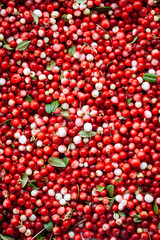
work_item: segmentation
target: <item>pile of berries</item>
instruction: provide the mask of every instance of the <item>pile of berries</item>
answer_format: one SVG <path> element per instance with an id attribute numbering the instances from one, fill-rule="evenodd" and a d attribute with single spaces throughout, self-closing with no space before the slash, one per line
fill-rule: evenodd
<path id="1" fill-rule="evenodd" d="M 160 240 L 160 0 L 4 0 L 0 0 L 0 7 L 0 239 L 5 240 L 106 240 Z"/>

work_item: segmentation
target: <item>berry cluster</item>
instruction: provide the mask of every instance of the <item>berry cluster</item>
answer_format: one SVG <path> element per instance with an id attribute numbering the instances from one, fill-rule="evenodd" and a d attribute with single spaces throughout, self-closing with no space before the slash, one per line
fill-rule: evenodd
<path id="1" fill-rule="evenodd" d="M 90 240 L 160 240 L 160 0 L 5 0 L 1 0 L 0 7 L 0 183 L 0 239 L 5 240 Z"/>

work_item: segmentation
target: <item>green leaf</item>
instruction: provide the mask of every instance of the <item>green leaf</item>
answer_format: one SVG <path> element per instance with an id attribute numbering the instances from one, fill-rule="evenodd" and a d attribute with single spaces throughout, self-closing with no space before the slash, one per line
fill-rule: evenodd
<path id="1" fill-rule="evenodd" d="M 10 47 L 10 45 L 9 44 L 5 44 L 4 43 L 3 48 L 5 48 L 9 50 L 13 50 L 15 48 Z"/>
<path id="2" fill-rule="evenodd" d="M 33 211 L 33 213 L 36 213 L 37 212 L 39 208 L 37 207 L 35 207 Z"/>
<path id="3" fill-rule="evenodd" d="M 113 9 L 111 8 L 113 7 L 95 7 L 94 9 L 100 12 L 106 12 Z"/>
<path id="4" fill-rule="evenodd" d="M 13 119 L 9 119 L 0 124 L 0 126 L 9 124 L 12 120 Z"/>
<path id="5" fill-rule="evenodd" d="M 160 115 L 159 117 L 159 124 L 160 122 Z"/>
<path id="6" fill-rule="evenodd" d="M 27 94 L 24 99 L 25 101 L 32 102 L 33 101 L 32 97 Z"/>
<path id="7" fill-rule="evenodd" d="M 46 237 L 44 236 L 42 236 L 38 239 L 41 240 L 42 240 Z"/>
<path id="8" fill-rule="evenodd" d="M 69 19 L 67 19 L 67 14 L 63 14 L 62 17 L 62 18 L 65 22 L 69 22 Z"/>
<path id="9" fill-rule="evenodd" d="M 53 166 L 56 167 L 66 167 L 65 163 L 59 158 L 55 157 L 50 157 L 48 163 Z"/>
<path id="10" fill-rule="evenodd" d="M 106 188 L 107 192 L 109 196 L 109 197 L 113 197 L 114 193 L 114 185 L 108 185 Z"/>
<path id="11" fill-rule="evenodd" d="M 114 202 L 115 198 L 116 197 L 114 197 L 110 199 L 110 202 L 109 204 L 110 210 Z"/>
<path id="12" fill-rule="evenodd" d="M 20 51 L 25 50 L 29 45 L 31 41 L 24 41 L 22 42 L 17 45 L 17 49 Z"/>
<path id="13" fill-rule="evenodd" d="M 57 63 L 53 60 L 51 60 L 50 63 L 47 64 L 46 69 L 49 71 L 53 70 L 52 69 L 56 64 Z"/>
<path id="14" fill-rule="evenodd" d="M 132 100 L 131 98 L 126 101 L 127 105 L 128 106 Z"/>
<path id="15" fill-rule="evenodd" d="M 72 141 L 68 146 L 67 150 L 69 151 L 71 147 Z"/>
<path id="16" fill-rule="evenodd" d="M 119 182 L 119 181 L 123 180 L 123 178 L 119 178 L 115 180 L 115 182 Z"/>
<path id="17" fill-rule="evenodd" d="M 100 185 L 98 185 L 95 190 L 100 192 L 105 189 L 105 187 Z"/>
<path id="18" fill-rule="evenodd" d="M 139 223 L 142 221 L 142 220 L 139 214 L 135 214 L 133 218 L 133 221 Z"/>
<path id="19" fill-rule="evenodd" d="M 130 190 L 126 190 L 124 194 L 129 193 L 130 193 Z"/>
<path id="20" fill-rule="evenodd" d="M 58 108 L 60 104 L 58 100 L 53 100 L 52 103 L 46 104 L 45 107 L 46 112 L 50 114 L 51 113 L 53 112 L 54 114 L 54 111 Z"/>
<path id="21" fill-rule="evenodd" d="M 44 228 L 49 232 L 51 232 L 53 228 L 53 223 L 50 221 L 46 223 L 44 223 Z"/>
<path id="22" fill-rule="evenodd" d="M 67 164 L 68 166 L 69 158 L 68 157 L 64 157 L 62 160 L 64 163 L 66 168 Z"/>
<path id="23" fill-rule="evenodd" d="M 0 7 L 4 6 L 4 4 L 0 4 Z"/>
<path id="24" fill-rule="evenodd" d="M 89 202 L 85 201 L 86 204 L 90 206 L 92 205 L 92 202 Z"/>
<path id="25" fill-rule="evenodd" d="M 39 186 L 38 188 L 35 180 L 30 180 L 30 183 L 29 181 L 28 186 L 32 188 L 34 190 L 39 190 Z"/>
<path id="26" fill-rule="evenodd" d="M 78 3 L 86 3 L 88 1 L 86 0 L 74 0 Z"/>
<path id="27" fill-rule="evenodd" d="M 69 112 L 67 111 L 63 111 L 62 114 L 63 117 L 69 120 L 71 120 L 69 117 Z"/>
<path id="28" fill-rule="evenodd" d="M 120 211 L 118 211 L 119 216 L 124 217 L 125 217 L 125 216 L 124 212 Z"/>
<path id="29" fill-rule="evenodd" d="M 120 116 L 119 119 L 122 120 L 126 120 L 128 118 L 123 117 L 125 116 Z"/>
<path id="30" fill-rule="evenodd" d="M 39 20 L 38 16 L 34 13 L 31 13 L 31 14 L 33 18 L 33 23 L 36 22 L 34 23 L 38 24 Z"/>
<path id="31" fill-rule="evenodd" d="M 133 221 L 137 223 L 139 223 L 143 220 L 142 219 L 134 217 Z"/>
<path id="32" fill-rule="evenodd" d="M 139 34 L 136 36 L 135 37 L 132 42 L 128 43 L 131 44 L 132 44 L 136 42 L 139 36 Z"/>
<path id="33" fill-rule="evenodd" d="M 157 229 L 160 229 L 160 222 L 159 220 L 157 227 Z"/>
<path id="34" fill-rule="evenodd" d="M 3 236 L 5 235 L 0 234 L 0 238 L 3 240 L 14 240 L 16 239 L 8 236 Z"/>
<path id="35" fill-rule="evenodd" d="M 159 213 L 158 207 L 156 201 L 153 203 L 153 209 L 156 215 L 160 214 Z"/>
<path id="36" fill-rule="evenodd" d="M 76 50 L 76 48 L 74 44 L 69 48 L 68 53 L 71 57 L 72 57 L 74 53 Z"/>
<path id="37" fill-rule="evenodd" d="M 98 200 L 101 201 L 105 198 L 103 197 L 98 197 Z"/>
<path id="38" fill-rule="evenodd" d="M 96 135 L 97 133 L 93 131 L 89 132 L 87 132 L 83 130 L 82 129 L 79 133 L 80 136 L 84 138 L 88 137 L 92 137 Z"/>
<path id="39" fill-rule="evenodd" d="M 143 79 L 148 82 L 152 83 L 156 83 L 156 78 L 157 80 L 158 75 L 149 73 L 145 73 L 143 76 Z"/>
<path id="40" fill-rule="evenodd" d="M 31 77 L 31 79 L 37 79 L 37 77 Z"/>
<path id="41" fill-rule="evenodd" d="M 28 179 L 28 175 L 27 177 L 26 173 L 22 173 L 22 188 L 26 186 Z"/>

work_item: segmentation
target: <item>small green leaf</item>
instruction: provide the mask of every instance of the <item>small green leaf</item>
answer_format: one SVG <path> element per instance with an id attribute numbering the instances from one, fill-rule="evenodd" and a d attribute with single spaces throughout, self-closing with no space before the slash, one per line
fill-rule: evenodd
<path id="1" fill-rule="evenodd" d="M 53 223 L 50 221 L 46 223 L 44 223 L 44 228 L 49 232 L 51 232 L 53 228 Z"/>
<path id="2" fill-rule="evenodd" d="M 132 100 L 131 98 L 126 101 L 127 105 L 128 106 Z"/>
<path id="3" fill-rule="evenodd" d="M 32 102 L 33 101 L 32 97 L 27 94 L 24 99 L 25 101 Z"/>
<path id="4" fill-rule="evenodd" d="M 87 132 L 83 130 L 82 129 L 79 133 L 80 136 L 84 138 L 88 137 L 92 137 L 96 135 L 97 133 L 93 131 L 89 132 Z"/>
<path id="5" fill-rule="evenodd" d="M 39 237 L 39 240 L 43 240 L 45 237 L 46 236 L 43 236 Z"/>
<path id="6" fill-rule="evenodd" d="M 13 50 L 15 48 L 10 47 L 10 45 L 9 44 L 5 44 L 4 43 L 3 48 L 5 48 L 9 50 Z"/>
<path id="7" fill-rule="evenodd" d="M 4 4 L 0 4 L 0 7 L 4 6 Z"/>
<path id="8" fill-rule="evenodd" d="M 107 192 L 109 196 L 109 197 L 113 197 L 114 193 L 114 185 L 108 185 L 106 188 Z"/>
<path id="9" fill-rule="evenodd" d="M 65 166 L 67 166 L 69 161 L 69 158 L 67 157 L 65 157 L 61 160 L 64 162 Z"/>
<path id="10" fill-rule="evenodd" d="M 159 117 L 159 124 L 160 122 L 160 115 Z"/>
<path id="11" fill-rule="evenodd" d="M 37 207 L 35 207 L 33 211 L 33 213 L 36 213 L 37 212 L 39 208 Z"/>
<path id="12" fill-rule="evenodd" d="M 50 114 L 51 113 L 53 112 L 54 114 L 54 111 L 58 108 L 60 104 L 58 100 L 53 100 L 52 103 L 46 104 L 45 107 L 46 112 Z"/>
<path id="13" fill-rule="evenodd" d="M 157 227 L 157 229 L 160 229 L 160 222 L 159 220 Z"/>
<path id="14" fill-rule="evenodd" d="M 33 23 L 36 22 L 34 23 L 38 24 L 39 20 L 38 16 L 34 13 L 31 13 L 31 14 L 33 18 Z"/>
<path id="15" fill-rule="evenodd" d="M 119 119 L 122 120 L 126 120 L 128 118 L 123 117 L 125 116 L 120 116 Z"/>
<path id="16" fill-rule="evenodd" d="M 34 190 L 39 190 L 39 186 L 38 188 L 35 180 L 30 180 L 28 184 L 26 184 Z"/>
<path id="17" fill-rule="evenodd" d="M 111 8 L 113 7 L 95 7 L 94 9 L 100 12 L 106 12 L 113 9 Z"/>
<path id="18" fill-rule="evenodd" d="M 119 181 L 123 180 L 123 178 L 119 178 L 115 180 L 115 182 L 119 182 Z"/>
<path id="19" fill-rule="evenodd" d="M 28 179 L 28 175 L 27 177 L 26 173 L 22 173 L 22 188 L 26 186 Z"/>
<path id="20" fill-rule="evenodd" d="M 124 217 L 125 217 L 125 216 L 124 212 L 120 211 L 118 211 L 119 216 Z"/>
<path id="21" fill-rule="evenodd" d="M 78 3 L 86 3 L 88 1 L 86 0 L 74 0 Z"/>
<path id="22" fill-rule="evenodd" d="M 159 213 L 158 207 L 156 201 L 153 203 L 153 209 L 156 215 L 160 214 Z"/>
<path id="23" fill-rule="evenodd" d="M 142 219 L 134 217 L 133 221 L 137 223 L 139 223 L 143 220 Z"/>
<path id="24" fill-rule="evenodd" d="M 157 80 L 158 75 L 149 73 L 145 73 L 143 76 L 143 79 L 148 82 L 152 83 L 156 83 L 156 78 Z"/>
<path id="25" fill-rule="evenodd" d="M 12 120 L 13 119 L 9 119 L 0 124 L 0 126 L 9 124 Z"/>
<path id="26" fill-rule="evenodd" d="M 123 195 L 127 193 L 130 193 L 130 190 L 126 190 L 124 194 Z"/>
<path id="27" fill-rule="evenodd" d="M 46 69 L 49 71 L 53 70 L 52 69 L 56 64 L 57 63 L 53 60 L 51 60 L 50 63 L 47 64 Z"/>
<path id="28" fill-rule="evenodd" d="M 132 44 L 136 42 L 139 36 L 139 34 L 136 36 L 135 37 L 132 42 L 128 43 L 131 44 Z"/>
<path id="29" fill-rule="evenodd" d="M 31 79 L 37 79 L 37 77 L 31 77 Z"/>
<path id="30" fill-rule="evenodd" d="M 50 157 L 48 163 L 53 166 L 56 167 L 66 167 L 65 163 L 59 158 L 55 157 Z"/>
<path id="31" fill-rule="evenodd" d="M 101 201 L 105 198 L 103 197 L 98 197 L 98 200 Z"/>
<path id="32" fill-rule="evenodd" d="M 16 239 L 8 236 L 3 236 L 5 235 L 0 234 L 0 238 L 3 240 L 14 240 Z"/>
<path id="33" fill-rule="evenodd" d="M 86 204 L 90 206 L 92 205 L 92 202 L 89 202 L 85 201 Z"/>
<path id="34" fill-rule="evenodd" d="M 139 214 L 135 214 L 133 218 L 133 221 L 139 223 L 142 221 L 142 220 Z"/>
<path id="35" fill-rule="evenodd" d="M 71 57 L 72 57 L 74 53 L 76 50 L 76 48 L 74 44 L 69 48 L 68 53 Z"/>
<path id="36" fill-rule="evenodd" d="M 62 114 L 63 117 L 69 120 L 71 120 L 69 117 L 69 112 L 67 111 L 63 111 Z"/>
<path id="37" fill-rule="evenodd" d="M 111 208 L 114 202 L 115 198 L 116 197 L 114 197 L 110 199 L 109 206 L 111 210 Z"/>
<path id="38" fill-rule="evenodd" d="M 71 143 L 72 144 L 71 142 L 68 146 L 67 150 L 69 151 L 71 147 Z"/>
<path id="39" fill-rule="evenodd" d="M 106 188 L 104 186 L 98 185 L 95 189 L 95 190 L 100 192 Z"/>
<path id="40" fill-rule="evenodd" d="M 65 22 L 69 22 L 69 19 L 67 18 L 67 14 L 63 14 L 62 17 L 62 18 Z"/>
<path id="41" fill-rule="evenodd" d="M 17 49 L 20 51 L 25 50 L 29 45 L 31 41 L 24 41 L 22 42 L 17 45 Z"/>

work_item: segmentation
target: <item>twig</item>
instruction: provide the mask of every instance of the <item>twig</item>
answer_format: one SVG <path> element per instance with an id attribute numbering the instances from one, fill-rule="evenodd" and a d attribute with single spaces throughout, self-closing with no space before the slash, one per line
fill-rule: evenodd
<path id="1" fill-rule="evenodd" d="M 111 39 L 111 37 L 107 31 L 98 24 L 96 24 L 97 26 L 103 30 L 108 34 L 110 39 Z"/>
<path id="2" fill-rule="evenodd" d="M 86 219 L 81 220 L 80 222 L 76 223 L 74 227 L 75 227 L 84 222 L 88 220 Z"/>
<path id="3" fill-rule="evenodd" d="M 35 238 L 45 230 L 45 228 L 44 228 L 34 236 L 31 240 L 35 239 Z"/>
<path id="4" fill-rule="evenodd" d="M 49 240 L 52 240 L 53 235 L 53 231 L 52 233 Z"/>

